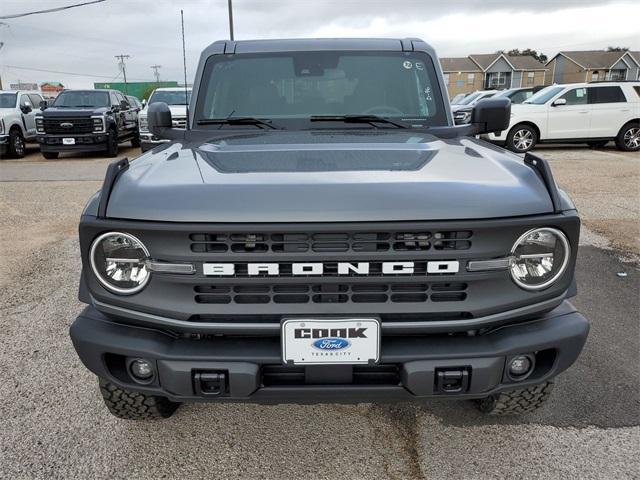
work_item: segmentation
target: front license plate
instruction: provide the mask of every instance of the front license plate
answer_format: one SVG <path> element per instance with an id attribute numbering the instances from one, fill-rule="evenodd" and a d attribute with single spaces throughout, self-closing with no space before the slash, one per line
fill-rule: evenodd
<path id="1" fill-rule="evenodd" d="M 62 140 L 64 145 L 75 145 L 75 138 L 63 138 Z"/>
<path id="2" fill-rule="evenodd" d="M 286 319 L 282 324 L 282 355 L 284 363 L 303 364 L 307 365 L 320 364 L 365 364 L 378 361 L 380 346 L 380 324 L 378 320 L 373 318 L 353 319 L 322 319 Z"/>

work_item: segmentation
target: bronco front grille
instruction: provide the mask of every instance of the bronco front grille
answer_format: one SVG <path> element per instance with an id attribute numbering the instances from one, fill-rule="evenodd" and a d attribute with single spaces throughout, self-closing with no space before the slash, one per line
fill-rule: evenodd
<path id="1" fill-rule="evenodd" d="M 423 303 L 428 301 L 437 302 L 460 302 L 466 299 L 467 284 L 460 282 L 408 283 L 369 283 L 355 284 L 351 283 L 327 284 L 249 284 L 241 285 L 223 284 L 199 285 L 194 287 L 195 301 L 201 304 L 265 304 L 274 303 L 278 304 L 333 303 Z"/>
<path id="2" fill-rule="evenodd" d="M 466 230 L 460 231 L 426 231 L 404 232 L 368 232 L 296 233 L 214 233 L 191 233 L 191 252 L 202 253 L 270 253 L 279 254 L 311 252 L 316 253 L 357 252 L 415 251 L 430 250 L 467 250 L 471 248 L 472 231 Z"/>
<path id="3" fill-rule="evenodd" d="M 93 132 L 93 122 L 92 118 L 86 117 L 86 118 L 50 117 L 44 117 L 44 128 L 46 133 L 53 134 L 76 134 L 89 133 Z M 69 123 L 72 126 L 68 126 Z"/>

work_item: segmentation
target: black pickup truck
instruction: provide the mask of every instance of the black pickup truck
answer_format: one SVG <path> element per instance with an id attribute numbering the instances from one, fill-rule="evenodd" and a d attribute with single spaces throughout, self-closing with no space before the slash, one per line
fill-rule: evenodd
<path id="1" fill-rule="evenodd" d="M 98 89 L 96 90 L 65 90 L 59 93 L 50 107 L 43 101 L 41 114 L 36 116 L 36 137 L 43 155 L 46 159 L 56 159 L 60 152 L 89 152 L 100 151 L 111 157 L 117 157 L 120 143 L 130 141 L 133 147 L 140 147 L 138 123 L 138 109 L 130 104 L 121 92 L 114 90 Z"/>
<path id="2" fill-rule="evenodd" d="M 589 323 L 567 300 L 576 294 L 574 272 L 581 224 L 573 203 L 556 185 L 545 159 L 529 154 L 523 158 L 473 137 L 479 133 L 501 131 L 509 125 L 509 99 L 487 99 L 474 106 L 469 125 L 454 125 L 439 62 L 433 49 L 419 39 L 335 39 L 319 40 L 219 41 L 204 50 L 196 73 L 187 129 L 174 128 L 170 107 L 156 102 L 148 108 L 148 125 L 154 136 L 171 140 L 131 161 L 123 158 L 109 166 L 102 190 L 90 199 L 82 215 L 79 229 L 82 263 L 79 298 L 88 305 L 71 326 L 70 336 L 82 362 L 97 375 L 106 406 L 117 417 L 132 419 L 170 416 L 181 402 L 208 401 L 283 403 L 404 401 L 434 398 L 471 399 L 487 414 L 528 413 L 548 398 L 553 378 L 575 362 L 587 338 Z"/>

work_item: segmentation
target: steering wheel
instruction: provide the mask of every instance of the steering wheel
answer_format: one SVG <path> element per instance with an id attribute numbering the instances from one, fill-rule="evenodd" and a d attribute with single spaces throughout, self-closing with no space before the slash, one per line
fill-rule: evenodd
<path id="1" fill-rule="evenodd" d="M 401 116 L 406 115 L 401 111 L 395 107 L 383 105 L 379 105 L 370 108 L 364 111 L 363 114 L 372 115 L 389 115 L 389 114 Z"/>

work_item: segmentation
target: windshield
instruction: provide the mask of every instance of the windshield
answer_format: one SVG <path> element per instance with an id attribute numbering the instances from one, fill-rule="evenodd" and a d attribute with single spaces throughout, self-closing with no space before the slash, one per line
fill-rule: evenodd
<path id="1" fill-rule="evenodd" d="M 54 107 L 92 107 L 94 108 L 111 106 L 110 105 L 108 92 L 98 91 L 64 91 L 58 95 L 53 104 Z"/>
<path id="2" fill-rule="evenodd" d="M 13 93 L 1 93 L 0 96 L 0 108 L 14 108 L 16 105 L 17 98 L 17 94 Z"/>
<path id="3" fill-rule="evenodd" d="M 459 102 L 458 105 L 468 105 L 472 103 L 475 100 L 483 94 L 480 92 L 476 92 L 471 94 L 470 94 Z"/>
<path id="4" fill-rule="evenodd" d="M 468 95 L 463 93 L 457 95 L 452 99 L 450 103 L 453 105 L 460 104 L 460 102 Z"/>
<path id="5" fill-rule="evenodd" d="M 185 91 L 161 91 L 155 90 L 151 96 L 148 103 L 161 102 L 165 103 L 169 105 L 186 105 L 190 101 L 191 95 L 191 90 L 187 90 L 187 100 L 185 103 Z"/>
<path id="6" fill-rule="evenodd" d="M 323 51 L 256 54 L 240 54 L 210 57 L 205 67 L 196 108 L 196 122 L 204 122 L 208 119 L 224 119 L 230 117 L 258 117 L 262 119 L 278 119 L 278 125 L 288 124 L 281 119 L 289 119 L 300 126 L 311 127 L 309 120 L 314 116 L 374 115 L 412 121 L 412 126 L 447 125 L 443 101 L 430 56 L 417 52 L 350 52 Z M 316 121 L 312 127 L 321 128 Z"/>
<path id="7" fill-rule="evenodd" d="M 557 94 L 561 92 L 565 88 L 562 86 L 550 86 L 541 90 L 532 96 L 527 100 L 522 103 L 529 104 L 544 104 Z"/>

